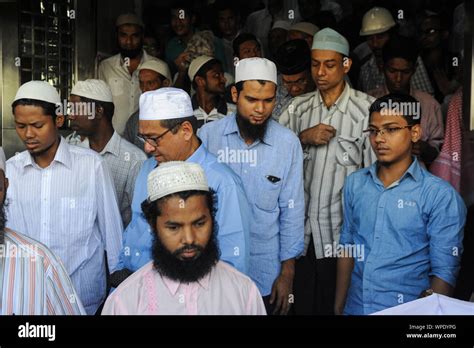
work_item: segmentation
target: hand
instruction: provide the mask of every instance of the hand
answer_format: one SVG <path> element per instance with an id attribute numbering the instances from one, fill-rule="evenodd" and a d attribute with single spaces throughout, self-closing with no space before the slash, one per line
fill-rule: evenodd
<path id="1" fill-rule="evenodd" d="M 323 124 L 322 123 L 307 129 L 300 133 L 299 137 L 302 144 L 313 145 L 325 145 L 329 143 L 330 139 L 336 135 L 336 129 L 329 125 Z"/>
<path id="2" fill-rule="evenodd" d="M 343 315 L 344 306 L 342 305 L 336 304 L 334 307 L 334 314 L 337 315 Z"/>
<path id="3" fill-rule="evenodd" d="M 187 68 L 188 68 L 189 58 L 189 53 L 187 52 L 182 52 L 175 60 L 174 62 L 179 72 L 182 73 L 186 72 Z"/>
<path id="4" fill-rule="evenodd" d="M 289 300 L 293 290 L 293 274 L 290 275 L 281 273 L 278 277 L 273 284 L 272 289 L 270 300 L 270 305 L 276 302 L 274 310 L 272 314 L 287 315 L 291 306 L 291 305 Z"/>

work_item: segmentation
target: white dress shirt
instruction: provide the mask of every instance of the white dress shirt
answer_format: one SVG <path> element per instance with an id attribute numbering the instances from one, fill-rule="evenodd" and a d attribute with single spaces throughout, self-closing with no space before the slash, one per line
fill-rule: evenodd
<path id="1" fill-rule="evenodd" d="M 46 168 L 40 168 L 27 151 L 18 154 L 7 161 L 7 175 L 10 183 L 7 194 L 7 226 L 41 242 L 53 251 L 62 261 L 88 314 L 94 314 L 106 295 L 105 250 L 109 269 L 112 273 L 116 268 L 122 243 L 122 223 L 111 175 L 103 159 L 93 151 L 68 144 L 62 137 L 53 162 Z"/>
<path id="2" fill-rule="evenodd" d="M 98 78 L 106 82 L 111 88 L 115 110 L 112 120 L 114 129 L 121 135 L 123 134 L 128 117 L 138 110 L 139 100 L 141 92 L 139 86 L 139 80 L 138 75 L 140 67 L 144 62 L 155 59 L 154 57 L 149 55 L 144 51 L 138 68 L 131 75 L 129 71 L 127 63 L 122 57 L 120 53 L 106 59 L 100 63 L 98 71 Z"/>

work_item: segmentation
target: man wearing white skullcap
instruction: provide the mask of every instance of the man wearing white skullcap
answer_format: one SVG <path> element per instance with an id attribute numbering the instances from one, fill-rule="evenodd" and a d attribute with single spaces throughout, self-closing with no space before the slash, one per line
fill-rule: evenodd
<path id="1" fill-rule="evenodd" d="M 125 230 L 123 248 L 120 258 L 120 266 L 123 270 L 112 275 L 112 284 L 115 286 L 132 272 L 143 266 L 151 260 L 152 232 L 142 213 L 141 204 L 147 196 L 146 185 L 148 176 L 158 164 L 172 161 L 183 161 L 200 164 L 205 171 L 210 187 L 216 191 L 217 199 L 217 211 L 216 218 L 219 228 L 217 239 L 222 255 L 222 260 L 228 262 L 243 273 L 247 273 L 248 268 L 248 246 L 250 213 L 247 200 L 239 178 L 226 165 L 221 163 L 214 155 L 210 154 L 195 133 L 197 121 L 193 113 L 190 97 L 185 91 L 175 88 L 162 88 L 155 91 L 145 92 L 140 98 L 140 110 L 139 135 L 144 142 L 145 151 L 153 157 L 145 161 L 136 181 L 132 205 L 132 221 Z"/>
<path id="2" fill-rule="evenodd" d="M 147 197 L 140 206 L 152 232 L 152 260 L 123 282 L 111 295 L 104 306 L 103 315 L 265 315 L 265 308 L 257 288 L 251 279 L 226 263 L 220 260 L 218 243 L 216 237 L 222 229 L 216 224 L 214 208 L 215 202 L 214 190 L 210 189 L 203 168 L 197 163 L 174 161 L 161 164 L 147 176 Z M 179 293 L 195 294 L 187 299 L 184 307 Z M 153 289 L 148 288 L 149 283 L 153 283 Z"/>
<path id="3" fill-rule="evenodd" d="M 144 29 L 144 25 L 141 19 L 135 14 L 130 13 L 120 15 L 116 21 L 116 26 L 117 40 L 120 51 L 121 52 L 100 62 L 98 73 L 98 78 L 105 81 L 110 87 L 112 92 L 115 109 L 113 120 L 114 129 L 121 135 L 124 133 L 125 126 L 128 119 L 133 113 L 137 111 L 140 93 L 138 74 L 139 69 L 141 65 L 151 60 L 156 60 L 156 58 L 150 55 L 143 49 Z"/>
<path id="4" fill-rule="evenodd" d="M 291 305 L 290 296 L 292 289 L 295 258 L 303 252 L 304 230 L 303 151 L 297 137 L 289 130 L 281 126 L 270 117 L 274 108 L 277 85 L 277 70 L 274 63 L 264 58 L 247 58 L 239 61 L 236 67 L 236 84 L 232 89 L 232 97 L 237 106 L 236 114 L 205 125 L 201 128 L 199 135 L 205 145 L 224 162 L 225 162 L 241 177 L 253 214 L 251 221 L 250 246 L 250 276 L 257 284 L 262 295 L 269 314 L 287 314 Z"/>
<path id="5" fill-rule="evenodd" d="M 2 147 L 0 147 L 0 247 L 3 251 L 0 260 L 1 269 L 0 276 L 0 293 L 3 294 L 0 309 L 0 315 L 84 315 L 85 311 L 69 277 L 66 270 L 57 256 L 45 245 L 23 234 L 5 227 L 7 222 L 5 202 L 9 184 L 5 173 L 6 165 L 5 155 Z M 49 305 L 45 306 L 45 300 Z"/>
<path id="6" fill-rule="evenodd" d="M 138 70 L 139 74 L 138 75 L 141 93 L 149 91 L 156 90 L 163 87 L 169 87 L 172 83 L 172 78 L 168 64 L 161 60 L 158 59 L 154 60 L 149 60 L 142 64 Z M 139 110 L 138 110 L 130 116 L 126 124 L 123 136 L 127 140 L 143 150 L 143 142 L 138 137 Z"/>
<path id="7" fill-rule="evenodd" d="M 123 225 L 127 226 L 131 218 L 131 206 L 135 181 L 142 164 L 146 158 L 144 152 L 120 136 L 114 129 L 112 123 L 112 117 L 114 113 L 114 106 L 110 87 L 102 80 L 89 79 L 85 81 L 78 81 L 71 91 L 70 102 L 72 106 L 72 111 L 69 115 L 70 127 L 74 131 L 71 135 L 71 142 L 75 139 L 74 135 L 80 136 L 83 140 L 73 144 L 97 151 L 104 159 L 112 175 L 122 218 Z"/>
<path id="8" fill-rule="evenodd" d="M 338 242 L 342 223 L 342 189 L 346 176 L 359 168 L 370 165 L 375 159 L 369 140 L 362 132 L 368 125 L 369 107 L 374 99 L 366 94 L 355 90 L 344 80 L 353 63 L 349 57 L 349 45 L 347 40 L 334 29 L 326 28 L 315 33 L 311 54 L 312 62 L 311 73 L 317 87 L 317 91 L 296 97 L 290 102 L 280 116 L 279 123 L 293 130 L 297 134 L 308 155 L 304 171 L 306 194 L 305 255 L 297 261 L 295 280 L 295 310 L 297 314 L 334 314 L 333 309 L 336 278 L 336 260 L 333 256 Z"/>
<path id="9" fill-rule="evenodd" d="M 226 80 L 222 67 L 221 62 L 217 59 L 207 56 L 201 56 L 194 59 L 189 66 L 188 73 L 192 86 L 196 92 L 191 99 L 195 115 L 198 121 L 198 128 L 208 122 L 217 120 L 229 115 L 235 111 L 235 105 L 226 102 L 224 97 Z"/>
<path id="10" fill-rule="evenodd" d="M 12 104 L 12 109 L 18 135 L 28 149 L 9 159 L 7 164 L 10 186 L 8 193 L 9 204 L 7 210 L 9 220 L 8 225 L 11 229 L 19 231 L 45 244 L 61 259 L 75 287 L 87 313 L 94 314 L 106 297 L 106 278 L 105 251 L 108 266 L 111 271 L 115 270 L 119 256 L 123 228 L 112 179 L 106 164 L 100 156 L 92 150 L 70 145 L 60 136 L 58 128 L 64 123 L 64 117 L 61 113 L 60 97 L 54 88 L 46 82 L 30 81 L 20 87 Z"/>

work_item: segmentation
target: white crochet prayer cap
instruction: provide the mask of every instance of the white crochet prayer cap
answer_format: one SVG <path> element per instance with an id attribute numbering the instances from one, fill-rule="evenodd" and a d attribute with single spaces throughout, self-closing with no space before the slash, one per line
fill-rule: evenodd
<path id="1" fill-rule="evenodd" d="M 165 87 L 157 90 L 145 92 L 140 96 L 139 105 L 139 120 L 153 120 L 151 121 L 173 119 L 189 117 L 194 115 L 191 100 L 187 92 L 181 89 L 170 87 Z"/>
<path id="2" fill-rule="evenodd" d="M 307 22 L 300 22 L 295 24 L 289 29 L 292 31 L 299 31 L 307 34 L 313 37 L 319 30 L 319 28 L 315 25 L 311 23 Z"/>
<path id="3" fill-rule="evenodd" d="M 148 201 L 152 202 L 174 193 L 193 190 L 204 191 L 209 191 L 208 183 L 203 169 L 199 164 L 179 161 L 172 161 L 170 162 L 162 163 L 148 175 L 147 183 L 148 197 Z"/>
<path id="4" fill-rule="evenodd" d="M 312 50 L 318 49 L 321 50 L 328 50 L 335 51 L 344 55 L 347 56 L 349 55 L 349 44 L 346 38 L 334 30 L 329 28 L 325 28 L 314 35 L 313 40 Z"/>
<path id="5" fill-rule="evenodd" d="M 88 79 L 84 81 L 78 81 L 72 89 L 71 91 L 71 95 L 75 95 L 86 98 L 106 102 L 113 102 L 112 93 L 110 88 L 107 83 L 101 80 L 95 79 Z"/>
<path id="6" fill-rule="evenodd" d="M 159 59 L 150 59 L 142 64 L 138 69 L 138 71 L 145 70 L 151 70 L 156 72 L 160 74 L 167 79 L 171 81 L 172 81 L 172 79 L 169 67 L 167 63 Z"/>
<path id="7" fill-rule="evenodd" d="M 271 61 L 265 58 L 252 57 L 252 58 L 240 59 L 236 65 L 235 80 L 235 84 L 241 81 L 254 80 L 259 80 L 270 81 L 277 84 L 277 69 L 275 64 Z"/>
<path id="8" fill-rule="evenodd" d="M 291 24 L 291 22 L 284 20 L 277 20 L 272 27 L 272 29 L 282 29 L 287 31 L 290 30 Z"/>
<path id="9" fill-rule="evenodd" d="M 22 85 L 21 85 L 16 94 L 14 101 L 22 99 L 33 99 L 42 101 L 54 104 L 61 104 L 60 97 L 58 93 L 54 87 L 47 82 L 43 81 L 29 81 Z"/>

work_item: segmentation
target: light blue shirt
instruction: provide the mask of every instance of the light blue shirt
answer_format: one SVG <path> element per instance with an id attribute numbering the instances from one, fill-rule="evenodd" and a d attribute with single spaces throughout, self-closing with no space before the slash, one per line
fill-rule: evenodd
<path id="1" fill-rule="evenodd" d="M 417 299 L 422 291 L 430 288 L 430 276 L 436 276 L 454 287 L 459 269 L 462 250 L 463 230 L 466 214 L 466 208 L 461 198 L 450 184 L 421 168 L 416 158 L 401 179 L 386 188 L 377 176 L 377 162 L 370 167 L 357 171 L 348 177 L 344 189 L 344 222 L 339 245 L 351 245 L 356 247 L 351 250 L 359 253 L 353 254 L 355 262 L 344 312 L 351 315 L 369 314 L 378 311 Z"/>
<path id="2" fill-rule="evenodd" d="M 208 152 L 202 144 L 186 161 L 200 164 L 204 170 L 210 187 L 216 192 L 217 202 L 216 220 L 218 225 L 217 239 L 221 253 L 221 260 L 228 262 L 243 273 L 248 274 L 249 247 L 249 230 L 250 212 L 247 200 L 239 177 L 233 173 L 231 169 L 224 164 L 218 162 L 215 156 Z M 156 159 L 152 157 L 145 161 L 136 180 L 132 206 L 132 220 L 124 232 L 123 239 L 123 247 L 120 257 L 118 269 L 128 268 L 134 272 L 152 260 L 151 249 L 153 238 L 151 229 L 142 212 L 141 204 L 147 197 L 147 176 L 157 165 Z"/>
<path id="3" fill-rule="evenodd" d="M 209 123 L 203 126 L 198 133 L 201 139 L 211 153 L 215 154 L 221 162 L 227 163 L 241 178 L 252 210 L 250 233 L 250 276 L 256 283 L 262 295 L 266 296 L 270 294 L 273 283 L 280 273 L 281 262 L 297 257 L 304 251 L 304 200 L 303 177 L 303 152 L 298 138 L 289 130 L 270 118 L 263 142 L 259 140 L 248 146 L 240 135 L 235 113 L 220 120 Z"/>

